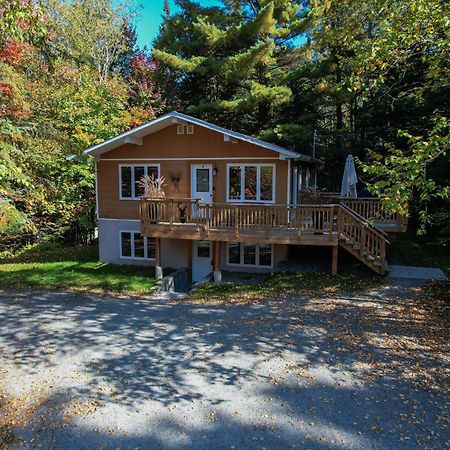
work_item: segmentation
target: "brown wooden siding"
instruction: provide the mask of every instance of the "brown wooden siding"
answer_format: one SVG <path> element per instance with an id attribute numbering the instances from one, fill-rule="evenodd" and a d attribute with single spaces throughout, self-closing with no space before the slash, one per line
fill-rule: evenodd
<path id="1" fill-rule="evenodd" d="M 223 134 L 198 126 L 194 126 L 194 135 L 177 135 L 175 124 L 143 138 L 143 145 L 126 144 L 102 155 L 101 159 L 122 158 L 163 158 L 184 157 L 188 158 L 215 157 L 237 157 L 242 156 L 244 151 L 245 156 L 266 157 L 277 157 L 278 153 L 254 145 L 246 142 L 240 141 L 236 143 L 224 142 Z"/>
<path id="2" fill-rule="evenodd" d="M 143 139 L 143 146 L 127 144 L 104 154 L 97 163 L 99 214 L 100 218 L 139 219 L 139 205 L 137 200 L 119 200 L 119 164 L 160 164 L 161 175 L 167 180 L 164 189 L 167 197 L 190 197 L 190 182 L 191 164 L 210 164 L 217 169 L 217 174 L 213 181 L 214 192 L 213 197 L 213 202 L 226 202 L 226 163 L 267 163 L 276 164 L 276 203 L 286 203 L 287 197 L 288 161 L 278 160 L 278 153 L 267 150 L 245 142 L 232 143 L 224 142 L 222 134 L 196 126 L 194 135 L 176 135 L 176 126 L 171 126 Z M 192 160 L 192 158 L 231 158 L 228 160 Z M 184 158 L 180 160 L 166 160 L 166 158 Z M 177 177 L 181 178 L 177 184 L 173 180 Z M 150 159 L 153 161 L 140 161 L 140 159 Z"/>

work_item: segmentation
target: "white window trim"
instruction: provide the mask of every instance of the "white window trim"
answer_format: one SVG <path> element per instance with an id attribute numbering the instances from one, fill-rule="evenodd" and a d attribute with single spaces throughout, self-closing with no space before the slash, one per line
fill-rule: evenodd
<path id="1" fill-rule="evenodd" d="M 137 200 L 140 198 L 134 195 L 135 186 L 135 174 L 134 167 L 144 167 L 144 176 L 148 175 L 148 167 L 157 168 L 158 178 L 160 177 L 160 164 L 119 164 L 119 200 Z M 127 167 L 131 168 L 131 187 L 132 197 L 122 197 L 122 167 Z"/>
<path id="2" fill-rule="evenodd" d="M 240 257 L 240 263 L 230 263 L 229 258 L 229 250 L 230 244 L 228 241 L 227 246 L 227 265 L 233 267 L 238 267 L 261 268 L 273 268 L 274 262 L 274 247 L 271 243 L 271 262 L 270 266 L 268 265 L 259 265 L 260 255 L 260 251 L 259 244 L 248 243 L 256 246 L 256 264 L 244 264 L 244 242 L 240 242 L 238 243 L 240 247 L 239 251 Z"/>
<path id="3" fill-rule="evenodd" d="M 232 203 L 259 203 L 268 204 L 275 203 L 276 193 L 276 164 L 270 163 L 227 163 L 226 167 L 226 196 L 227 202 Z M 273 167 L 272 195 L 272 200 L 260 200 L 261 167 Z M 257 197 L 255 200 L 245 200 L 245 167 L 257 167 L 257 185 L 256 189 Z M 241 171 L 241 199 L 232 199 L 229 197 L 230 177 L 230 167 L 240 167 Z"/>
<path id="4" fill-rule="evenodd" d="M 134 236 L 136 234 L 142 234 L 138 231 L 132 230 L 128 230 L 119 230 L 119 258 L 127 260 L 136 260 L 155 261 L 155 258 L 149 258 L 148 253 L 147 236 L 143 236 L 144 238 L 144 257 L 135 257 L 135 253 Z M 131 256 L 123 256 L 122 241 L 122 233 L 131 233 Z"/>

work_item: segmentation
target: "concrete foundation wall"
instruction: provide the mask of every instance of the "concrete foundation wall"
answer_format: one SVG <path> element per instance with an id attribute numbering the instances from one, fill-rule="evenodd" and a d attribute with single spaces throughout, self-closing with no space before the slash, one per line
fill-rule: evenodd
<path id="1" fill-rule="evenodd" d="M 151 260 L 123 258 L 120 257 L 120 231 L 129 231 L 140 232 L 141 226 L 139 220 L 99 219 L 98 226 L 99 252 L 99 257 L 100 261 L 114 264 L 144 266 L 154 266 L 155 262 Z M 192 245 L 192 241 L 168 239 L 161 239 L 161 258 L 163 267 L 170 267 L 175 269 L 188 267 L 188 246 Z"/>
<path id="2" fill-rule="evenodd" d="M 170 267 L 176 269 L 185 268 L 189 268 L 189 263 L 188 259 L 189 255 L 189 249 L 192 245 L 192 241 L 188 240 L 172 239 L 161 239 L 161 259 L 162 267 L 165 268 Z"/>

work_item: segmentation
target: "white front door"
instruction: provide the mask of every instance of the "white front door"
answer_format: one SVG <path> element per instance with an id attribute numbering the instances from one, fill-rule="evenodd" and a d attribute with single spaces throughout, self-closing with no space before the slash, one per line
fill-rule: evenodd
<path id="1" fill-rule="evenodd" d="M 192 264 L 192 281 L 195 282 L 200 280 L 204 278 L 212 272 L 212 256 L 211 241 L 193 241 Z"/>
<path id="2" fill-rule="evenodd" d="M 212 192 L 213 194 L 212 185 L 212 165 L 206 164 L 192 164 L 191 167 L 191 199 L 199 199 L 201 203 L 212 203 Z"/>

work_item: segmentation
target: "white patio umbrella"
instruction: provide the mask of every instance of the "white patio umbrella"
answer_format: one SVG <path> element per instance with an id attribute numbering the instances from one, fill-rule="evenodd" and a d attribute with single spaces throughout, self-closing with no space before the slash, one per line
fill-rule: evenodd
<path id="1" fill-rule="evenodd" d="M 355 165 L 353 156 L 349 155 L 346 160 L 344 172 L 341 187 L 341 197 L 357 197 L 356 185 L 358 180 L 357 178 Z"/>

